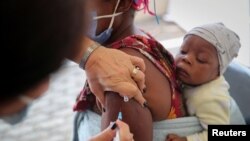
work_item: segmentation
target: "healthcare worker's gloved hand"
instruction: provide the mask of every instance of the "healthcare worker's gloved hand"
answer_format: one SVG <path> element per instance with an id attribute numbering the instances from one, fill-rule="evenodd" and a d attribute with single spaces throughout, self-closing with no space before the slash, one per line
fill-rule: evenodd
<path id="1" fill-rule="evenodd" d="M 114 138 L 116 134 L 116 130 L 119 129 L 120 141 L 133 141 L 133 135 L 134 134 L 130 133 L 129 126 L 125 123 L 119 120 L 117 120 L 116 123 L 116 125 L 112 124 L 106 129 L 97 135 L 96 135 L 89 140 L 92 141 L 110 141 Z"/>
<path id="2" fill-rule="evenodd" d="M 126 96 L 129 98 L 135 98 L 142 106 L 146 100 L 143 98 L 142 94 L 146 87 L 145 84 L 145 76 L 144 74 L 145 70 L 145 66 L 144 61 L 140 58 L 133 56 L 131 56 L 119 50 L 102 47 L 98 47 L 89 57 L 85 65 L 85 69 L 87 77 L 88 82 L 91 90 L 95 95 L 104 107 L 104 91 L 111 91 L 119 93 L 122 96 Z"/>

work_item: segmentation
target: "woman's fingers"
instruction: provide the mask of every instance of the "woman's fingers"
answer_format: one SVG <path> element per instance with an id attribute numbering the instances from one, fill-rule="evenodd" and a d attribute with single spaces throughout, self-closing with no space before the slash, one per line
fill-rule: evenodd
<path id="1" fill-rule="evenodd" d="M 114 136 L 115 137 L 117 129 L 119 131 L 120 141 L 133 141 L 134 139 L 133 140 L 133 135 L 130 131 L 129 126 L 125 123 L 119 120 L 118 120 L 114 123 L 110 124 L 110 126 L 103 131 L 96 135 L 91 138 L 90 141 L 108 141 L 113 140 Z"/>
<path id="2" fill-rule="evenodd" d="M 143 59 L 139 58 L 140 57 L 130 56 L 131 61 L 134 66 L 131 68 L 133 68 L 131 72 L 131 76 L 137 84 L 141 91 L 144 92 L 146 88 L 145 81 L 145 73 L 144 75 L 146 68 L 146 67 Z"/>
<path id="3" fill-rule="evenodd" d="M 133 141 L 133 134 L 131 133 L 130 132 L 129 126 L 125 123 L 119 120 L 116 121 L 116 122 L 119 129 L 120 141 Z"/>
<path id="4" fill-rule="evenodd" d="M 146 68 L 144 61 L 144 60 L 138 57 L 132 56 L 130 56 L 131 61 L 133 65 L 139 67 L 142 72 L 145 72 Z"/>
<path id="5" fill-rule="evenodd" d="M 137 84 L 122 82 L 119 83 L 111 88 L 114 90 L 119 90 L 120 93 L 119 93 L 122 97 L 126 96 L 130 99 L 133 98 L 137 101 L 144 107 L 144 104 L 146 101 L 142 94 L 142 93 L 138 88 L 136 85 Z"/>
<path id="6" fill-rule="evenodd" d="M 103 105 L 104 103 L 104 91 L 111 91 L 116 92 L 123 96 L 127 96 L 130 98 L 134 97 L 142 106 L 145 101 L 146 100 L 142 97 L 142 93 L 145 88 L 145 74 L 144 76 L 145 69 L 145 65 L 143 59 L 137 57 L 131 56 L 121 51 L 114 49 L 109 49 L 100 47 L 94 51 L 89 58 L 85 66 L 86 74 L 90 87 L 91 91 L 95 94 Z M 138 67 L 140 69 L 135 69 Z"/>
<path id="7" fill-rule="evenodd" d="M 90 88 L 92 93 L 93 93 L 101 104 L 103 109 L 104 105 L 105 98 L 104 93 L 102 86 L 98 83 L 96 82 L 98 81 L 92 80 L 92 82 L 90 78 L 88 81 L 88 83 Z"/>
<path id="8" fill-rule="evenodd" d="M 138 67 L 134 67 L 132 71 L 131 70 L 132 74 L 131 75 L 133 79 L 134 80 L 141 91 L 143 93 L 144 93 L 146 88 L 145 81 L 145 75 Z"/>
<path id="9" fill-rule="evenodd" d="M 172 141 L 177 138 L 180 137 L 175 134 L 168 134 L 166 140 L 167 141 Z"/>
<path id="10" fill-rule="evenodd" d="M 113 124 L 112 124 L 107 128 L 98 134 L 94 136 L 89 139 L 91 141 L 108 141 L 113 140 L 113 139 L 115 136 L 116 131 L 115 129 L 117 128 L 111 128 L 115 125 L 114 124 L 118 125 L 115 123 Z"/>

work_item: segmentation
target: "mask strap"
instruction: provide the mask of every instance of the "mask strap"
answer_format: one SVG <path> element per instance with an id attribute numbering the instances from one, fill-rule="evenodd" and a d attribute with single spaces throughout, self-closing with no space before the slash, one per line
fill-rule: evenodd
<path id="1" fill-rule="evenodd" d="M 23 95 L 22 94 L 19 98 L 22 102 L 29 105 L 30 104 L 35 100 L 31 98 Z"/>
<path id="2" fill-rule="evenodd" d="M 110 18 L 118 16 L 122 14 L 122 12 L 117 13 L 108 15 L 107 15 L 95 17 L 94 16 L 93 20 L 96 20 L 104 18 Z"/>
<path id="3" fill-rule="evenodd" d="M 109 28 L 110 29 L 111 28 L 114 22 L 115 15 L 114 17 L 113 15 L 110 23 Z M 113 13 L 114 16 L 115 14 L 120 2 L 120 0 L 118 0 L 117 4 L 116 5 L 115 9 Z"/>

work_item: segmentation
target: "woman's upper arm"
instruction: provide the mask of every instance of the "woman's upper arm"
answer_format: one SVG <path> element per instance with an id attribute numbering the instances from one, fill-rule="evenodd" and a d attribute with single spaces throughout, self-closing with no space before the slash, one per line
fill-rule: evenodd
<path id="1" fill-rule="evenodd" d="M 121 111 L 123 115 L 123 119 L 129 126 L 131 131 L 134 135 L 134 139 L 140 141 L 152 141 L 153 133 L 153 121 L 162 120 L 166 119 L 170 110 L 171 102 L 171 95 L 170 86 L 168 81 L 164 75 L 145 57 L 137 51 L 132 49 L 125 48 L 121 50 L 131 55 L 139 57 L 143 59 L 146 65 L 146 70 L 145 75 L 146 85 L 147 89 L 145 94 L 143 95 L 146 99 L 148 103 L 149 108 L 143 108 L 139 103 L 132 99 L 128 102 L 124 102 L 122 97 L 112 92 L 105 92 L 105 105 L 106 111 L 102 115 L 102 129 L 104 129 L 108 126 L 111 121 L 116 121 L 119 111 Z"/>
<path id="2" fill-rule="evenodd" d="M 113 92 L 106 92 L 105 95 L 105 105 L 106 111 L 102 113 L 102 130 L 104 130 L 109 125 L 111 121 L 115 121 L 117 119 L 118 113 L 120 110 L 122 113 L 122 121 L 123 121 L 129 125 L 131 133 L 135 134 L 134 135 L 134 140 L 139 141 L 152 141 L 153 133 L 152 119 L 150 111 L 146 108 L 143 108 L 138 102 L 133 99 L 132 99 L 128 102 L 124 102 L 122 97 L 121 97 L 117 94 Z"/>
<path id="3" fill-rule="evenodd" d="M 121 50 L 131 55 L 139 57 L 143 59 L 145 63 L 146 67 L 145 75 L 146 93 L 142 94 L 146 100 L 152 115 L 153 121 L 158 121 L 166 119 L 170 111 L 171 105 L 171 93 L 170 84 L 168 80 L 162 72 L 147 58 L 142 54 L 134 49 L 126 48 L 122 48 Z"/>

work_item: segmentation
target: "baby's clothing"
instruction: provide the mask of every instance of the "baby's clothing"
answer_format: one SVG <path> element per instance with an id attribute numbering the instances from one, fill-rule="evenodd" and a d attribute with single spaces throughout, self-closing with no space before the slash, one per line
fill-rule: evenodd
<path id="1" fill-rule="evenodd" d="M 205 84 L 195 87 L 188 87 L 184 89 L 184 95 L 186 102 L 187 110 L 191 117 L 192 116 L 197 116 L 199 119 L 202 126 L 205 130 L 199 133 L 187 136 L 188 141 L 206 141 L 208 140 L 207 133 L 208 125 L 217 124 L 245 124 L 245 122 L 240 110 L 235 102 L 228 92 L 229 88 L 229 84 L 226 81 L 223 76 L 221 76 L 216 79 Z"/>

